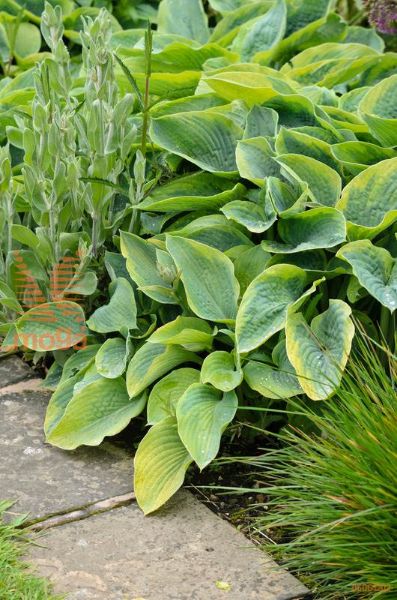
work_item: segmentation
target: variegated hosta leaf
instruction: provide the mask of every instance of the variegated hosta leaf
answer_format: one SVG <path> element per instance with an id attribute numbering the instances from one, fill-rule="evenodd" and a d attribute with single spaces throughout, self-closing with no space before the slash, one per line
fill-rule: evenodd
<path id="1" fill-rule="evenodd" d="M 93 360 L 101 346 L 100 344 L 92 344 L 85 347 L 71 355 L 66 361 L 63 366 L 61 381 L 61 383 L 72 377 L 78 373 L 83 371 L 92 364 Z"/>
<path id="2" fill-rule="evenodd" d="M 382 161 L 368 168 L 356 176 L 344 189 L 341 197 L 336 207 L 343 212 L 348 223 L 348 235 L 350 239 L 372 238 L 393 223 L 397 218 L 397 157 Z"/>
<path id="3" fill-rule="evenodd" d="M 159 7 L 158 20 L 158 28 L 160 33 L 177 34 L 191 40 L 195 40 L 203 44 L 206 43 L 209 37 L 209 31 L 206 17 L 201 0 L 190 0 L 187 2 L 184 0 L 162 0 Z"/>
<path id="4" fill-rule="evenodd" d="M 239 286 L 234 274 L 233 263 L 221 252 L 204 244 L 179 237 L 167 236 L 167 248 L 181 273 L 181 278 L 184 285 L 189 306 L 200 318 L 219 322 L 230 323 L 234 321 L 237 310 L 237 301 L 239 293 Z"/>
<path id="5" fill-rule="evenodd" d="M 125 278 L 118 278 L 109 285 L 110 297 L 110 302 L 106 305 L 99 307 L 93 314 L 87 322 L 88 327 L 93 331 L 101 333 L 105 333 L 135 329 L 137 326 L 136 320 L 137 312 L 134 293 L 132 286 Z"/>
<path id="6" fill-rule="evenodd" d="M 248 114 L 246 119 L 246 123 L 244 131 L 244 139 L 259 138 L 273 137 L 276 135 L 278 122 L 278 113 L 272 109 L 262 106 L 254 105 Z"/>
<path id="7" fill-rule="evenodd" d="M 62 417 L 47 435 L 47 441 L 54 445 L 64 449 L 73 449 L 83 444 L 92 446 L 99 445 L 105 436 L 114 435 L 126 427 L 131 419 L 140 413 L 144 409 L 146 402 L 145 394 L 133 399 L 129 399 L 124 379 L 120 378 L 114 379 L 100 378 L 74 393 L 64 412 Z"/>
<path id="8" fill-rule="evenodd" d="M 200 172 L 174 179 L 169 182 L 154 189 L 146 199 L 136 207 L 142 210 L 164 212 L 200 210 L 215 210 L 232 200 L 237 199 L 244 193 L 245 189 L 242 184 L 233 184 L 229 180 L 204 172 Z"/>
<path id="9" fill-rule="evenodd" d="M 175 418 L 169 417 L 159 422 L 152 427 L 140 443 L 134 461 L 134 489 L 139 506 L 146 515 L 156 510 L 161 506 L 179 489 L 183 482 L 187 468 L 192 463 L 192 459 L 181 440 L 178 433 L 178 428 Z"/>
<path id="10" fill-rule="evenodd" d="M 346 260 L 351 266 L 354 274 L 362 286 L 384 306 L 392 312 L 397 308 L 397 262 L 386 249 L 375 246 L 368 240 L 358 240 L 345 245 L 339 251 L 337 256 Z"/>
<path id="11" fill-rule="evenodd" d="M 397 75 L 395 74 L 382 80 L 369 90 L 362 100 L 359 106 L 359 111 L 367 123 L 373 136 L 380 141 L 383 146 L 390 147 L 397 146 L 397 118 L 396 107 L 397 85 Z"/>
<path id="12" fill-rule="evenodd" d="M 259 274 L 263 272 L 266 267 L 268 262 L 271 258 L 270 254 L 264 251 L 261 245 L 257 245 L 244 251 L 238 256 L 234 262 L 235 275 L 240 285 L 241 292 L 243 295 L 248 286 Z"/>
<path id="13" fill-rule="evenodd" d="M 55 391 L 52 395 L 47 406 L 44 424 L 44 431 L 47 437 L 47 439 L 51 432 L 61 420 L 66 408 L 73 396 L 74 391 L 74 387 L 78 380 L 78 376 L 75 375 L 60 382 Z"/>
<path id="14" fill-rule="evenodd" d="M 227 392 L 233 390 L 242 382 L 243 376 L 242 370 L 240 368 L 236 368 L 234 359 L 232 354 L 224 351 L 216 351 L 209 354 L 204 360 L 201 371 L 201 382 L 210 384 L 214 387 L 222 391 Z"/>
<path id="15" fill-rule="evenodd" d="M 180 399 L 176 408 L 179 434 L 183 443 L 198 466 L 203 469 L 215 458 L 219 450 L 222 433 L 234 417 L 238 406 L 237 395 L 233 392 L 222 393 L 211 386 L 198 383 L 191 385 Z"/>
<path id="16" fill-rule="evenodd" d="M 22 345 L 32 350 L 43 352 L 66 349 L 75 346 L 85 338 L 87 334 L 84 312 L 78 304 L 68 301 L 60 301 L 41 304 L 27 311 L 16 323 L 16 327 L 19 338 Z"/>
<path id="17" fill-rule="evenodd" d="M 270 49 L 283 38 L 286 28 L 286 24 L 287 10 L 285 0 L 278 0 L 264 15 L 249 21 L 240 27 L 239 31 L 232 45 L 232 49 L 240 54 L 242 62 L 248 62 L 256 53 Z"/>
<path id="18" fill-rule="evenodd" d="M 173 371 L 164 377 L 157 383 L 154 386 L 149 396 L 147 408 L 147 416 L 148 424 L 152 425 L 168 417 L 175 417 L 177 403 L 188 387 L 194 383 L 198 383 L 200 379 L 200 371 L 192 368 L 181 368 Z"/>
<path id="19" fill-rule="evenodd" d="M 173 345 L 154 344 L 146 342 L 134 355 L 129 364 L 126 377 L 128 392 L 132 398 L 142 393 L 146 388 L 173 368 L 184 362 L 197 361 L 197 357 L 192 353 L 179 346 Z"/>
<path id="20" fill-rule="evenodd" d="M 358 174 L 369 166 L 379 162 L 396 156 L 396 152 L 391 149 L 383 148 L 372 143 L 360 141 L 348 141 L 335 144 L 330 148 L 335 157 L 348 171 L 354 175 Z"/>
<path id="21" fill-rule="evenodd" d="M 327 207 L 323 207 L 296 214 L 285 216 L 278 221 L 278 231 L 280 236 L 284 243 L 267 240 L 262 242 L 263 250 L 273 253 L 282 253 L 286 254 L 299 252 L 321 248 L 331 248 L 345 241 L 346 237 L 346 223 L 343 214 L 335 209 Z"/>
<path id="22" fill-rule="evenodd" d="M 125 232 L 121 232 L 121 251 L 126 260 L 126 267 L 132 279 L 143 292 L 148 296 L 161 303 L 177 303 L 173 290 L 172 285 L 167 279 L 162 277 L 159 267 L 157 258 L 156 247 L 138 236 Z"/>
<path id="23" fill-rule="evenodd" d="M 305 133 L 282 127 L 276 139 L 275 145 L 275 149 L 278 155 L 292 154 L 310 157 L 323 163 L 335 170 L 339 169 L 338 161 L 332 155 L 330 144 L 322 140 L 316 138 Z"/>
<path id="24" fill-rule="evenodd" d="M 277 161 L 293 179 L 303 183 L 307 183 L 309 187 L 309 194 L 314 202 L 322 205 L 331 207 L 335 206 L 340 196 L 342 184 L 340 176 L 336 171 L 319 161 L 313 158 L 296 154 L 285 154 L 277 157 Z"/>
<path id="25" fill-rule="evenodd" d="M 354 325 L 350 318 L 351 310 L 347 304 L 340 300 L 330 300 L 329 307 L 325 312 L 315 317 L 309 326 L 302 313 L 294 314 L 290 312 L 287 319 L 286 328 L 286 342 L 288 357 L 295 369 L 302 389 L 313 400 L 324 400 L 334 393 L 340 383 L 345 366 L 349 355 L 354 334 Z"/>
<path id="26" fill-rule="evenodd" d="M 277 218 L 277 216 L 272 205 L 268 200 L 264 206 L 245 200 L 235 200 L 225 205 L 221 210 L 227 218 L 236 222 L 243 226 L 250 231 L 256 233 L 261 233 L 268 230 L 273 225 Z"/>
<path id="27" fill-rule="evenodd" d="M 175 320 L 168 323 L 159 328 L 152 334 L 148 340 L 149 343 L 172 344 L 180 345 L 187 349 L 195 352 L 210 349 L 213 341 L 213 331 L 209 324 L 204 320 L 193 317 L 178 316 Z"/>
<path id="28" fill-rule="evenodd" d="M 235 159 L 235 152 L 237 141 L 242 138 L 243 132 L 230 118 L 210 110 L 198 112 L 182 113 L 162 117 L 152 120 L 150 136 L 153 142 L 163 148 L 188 160 L 203 169 L 210 172 L 228 173 L 238 171 Z"/>
<path id="29" fill-rule="evenodd" d="M 262 137 L 255 138 L 242 140 L 237 143 L 236 154 L 236 160 L 238 169 L 241 177 L 250 181 L 263 188 L 265 178 L 271 176 L 280 176 L 280 168 L 275 159 L 275 154 L 266 138 Z"/>
<path id="30" fill-rule="evenodd" d="M 252 245 L 252 243 L 245 233 L 244 233 L 232 223 L 228 222 L 227 218 L 221 214 L 215 214 L 197 218 L 189 222 L 186 226 L 181 229 L 169 231 L 167 232 L 169 236 L 174 236 L 188 238 L 224 252 L 236 246 L 247 245 Z"/>
<path id="31" fill-rule="evenodd" d="M 95 357 L 95 362 L 98 373 L 104 377 L 112 379 L 119 377 L 124 373 L 127 365 L 128 353 L 126 340 L 122 338 L 110 338 L 103 343 Z"/>
<path id="32" fill-rule="evenodd" d="M 304 297 L 304 289 L 307 282 L 305 271 L 292 265 L 284 264 L 269 267 L 261 274 L 256 277 L 248 287 L 242 299 L 238 312 L 236 322 L 236 340 L 238 351 L 242 353 L 251 351 L 261 345 L 275 333 L 284 328 L 288 308 Z"/>

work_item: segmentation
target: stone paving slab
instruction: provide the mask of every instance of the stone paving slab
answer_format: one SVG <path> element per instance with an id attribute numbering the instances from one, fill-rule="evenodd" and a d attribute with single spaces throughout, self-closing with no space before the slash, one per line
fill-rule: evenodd
<path id="1" fill-rule="evenodd" d="M 55 583 L 55 590 L 60 593 L 68 591 L 67 600 L 290 600 L 302 597 L 307 590 L 293 577 L 282 570 L 232 526 L 218 517 L 186 491 L 181 491 L 158 513 L 146 518 L 135 504 L 50 530 L 40 540 L 41 547 L 34 547 L 29 558 L 37 565 L 41 574 L 50 577 Z M 219 590 L 216 585 L 217 580 L 231 585 L 229 591 Z"/>
<path id="2" fill-rule="evenodd" d="M 0 388 L 15 384 L 21 381 L 32 378 L 36 376 L 34 373 L 25 362 L 18 358 L 13 356 L 9 356 L 7 357 L 0 357 Z"/>
<path id="3" fill-rule="evenodd" d="M 41 518 L 47 515 L 68 510 L 111 497 L 126 494 L 132 490 L 133 467 L 131 455 L 125 450 L 107 441 L 99 447 L 82 447 L 74 451 L 66 452 L 44 443 L 43 425 L 45 411 L 49 398 L 49 393 L 26 391 L 25 393 L 9 394 L 0 397 L 0 499 L 18 500 L 11 510 L 16 513 L 30 513 L 31 518 Z"/>

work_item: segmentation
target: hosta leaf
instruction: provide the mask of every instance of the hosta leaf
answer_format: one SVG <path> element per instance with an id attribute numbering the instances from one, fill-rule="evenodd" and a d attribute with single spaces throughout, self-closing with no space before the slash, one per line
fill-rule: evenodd
<path id="1" fill-rule="evenodd" d="M 397 84 L 397 73 L 381 81 L 370 89 L 362 100 L 359 106 L 359 111 L 367 123 L 373 136 L 380 141 L 383 146 L 397 146 L 397 111 L 396 106 Z"/>
<path id="2" fill-rule="evenodd" d="M 287 14 L 285 0 L 278 0 L 264 15 L 250 21 L 241 26 L 237 35 L 232 45 L 232 49 L 240 54 L 243 62 L 249 61 L 258 52 L 267 50 L 272 47 L 283 38 L 286 28 L 286 18 Z"/>
<path id="3" fill-rule="evenodd" d="M 206 321 L 193 317 L 178 316 L 175 320 L 168 323 L 159 328 L 152 334 L 148 340 L 149 343 L 172 344 L 177 344 L 182 346 L 189 350 L 196 352 L 210 348 L 213 340 L 213 334 L 210 326 Z"/>
<path id="4" fill-rule="evenodd" d="M 397 219 L 397 157 L 382 161 L 369 167 L 355 177 L 344 189 L 341 197 L 336 207 L 343 212 L 348 222 L 348 234 L 351 239 L 367 238 L 371 239 L 386 228 Z"/>
<path id="5" fill-rule="evenodd" d="M 330 300 L 329 307 L 325 312 L 314 318 L 309 326 L 301 313 L 288 315 L 286 326 L 286 341 L 288 357 L 297 372 L 299 382 L 304 392 L 313 400 L 324 400 L 334 393 L 339 384 L 349 355 L 354 334 L 354 325 L 350 318 L 351 310 L 347 304 L 340 300 Z"/>
<path id="6" fill-rule="evenodd" d="M 175 418 L 169 418 L 163 420 L 152 427 L 140 443 L 134 460 L 134 489 L 139 506 L 146 515 L 156 510 L 161 506 L 179 489 L 183 482 L 187 468 L 192 463 L 192 459 L 179 437 L 177 424 Z"/>
<path id="7" fill-rule="evenodd" d="M 159 7 L 158 18 L 158 29 L 160 33 L 166 33 L 177 34 L 204 44 L 208 40 L 209 32 L 206 17 L 201 0 L 190 0 L 187 2 L 184 0 L 162 0 Z"/>
<path id="8" fill-rule="evenodd" d="M 332 4 L 332 0 L 288 0 L 287 4 L 288 10 L 287 35 L 288 35 L 304 27 L 308 24 L 326 15 L 331 8 Z"/>
<path id="9" fill-rule="evenodd" d="M 98 373 L 104 377 L 114 379 L 121 376 L 124 372 L 126 368 L 128 353 L 125 339 L 121 338 L 111 338 L 106 340 L 99 350 L 95 358 L 95 362 Z"/>
<path id="10" fill-rule="evenodd" d="M 55 302 L 45 303 L 38 306 L 27 311 L 16 323 L 17 332 L 22 344 L 27 348 L 41 352 L 46 352 L 52 350 L 59 350 L 73 347 L 83 340 L 87 334 L 83 309 L 78 304 L 68 301 Z"/>
<path id="11" fill-rule="evenodd" d="M 270 258 L 270 254 L 264 251 L 261 245 L 257 245 L 252 248 L 247 249 L 238 256 L 234 262 L 235 275 L 240 285 L 241 293 L 243 294 L 252 280 L 264 271 Z"/>
<path id="12" fill-rule="evenodd" d="M 383 305 L 386 306 L 392 313 L 397 307 L 397 262 L 386 249 L 375 246 L 368 240 L 358 240 L 345 245 L 339 251 L 337 256 L 346 260 L 352 267 L 353 273 L 364 288 Z"/>
<path id="13" fill-rule="evenodd" d="M 100 378 L 74 393 L 60 421 L 50 432 L 47 437 L 47 441 L 61 448 L 70 450 L 84 444 L 92 446 L 99 445 L 105 436 L 114 435 L 126 427 L 131 419 L 142 411 L 146 403 L 146 395 L 131 400 L 128 395 L 124 379 L 112 379 Z"/>
<path id="14" fill-rule="evenodd" d="M 394 150 L 382 147 L 372 143 L 361 141 L 347 141 L 333 145 L 331 148 L 332 153 L 339 162 L 352 174 L 356 175 L 367 168 L 367 166 L 375 164 L 383 160 L 395 157 L 396 153 Z"/>
<path id="15" fill-rule="evenodd" d="M 126 260 L 127 269 L 132 279 L 145 294 L 161 303 L 176 303 L 171 283 L 163 279 L 159 270 L 156 251 L 156 247 L 152 244 L 133 234 L 125 232 L 121 232 L 121 251 Z"/>
<path id="16" fill-rule="evenodd" d="M 181 368 L 173 371 L 160 380 L 153 388 L 149 396 L 147 410 L 147 414 L 148 424 L 152 425 L 168 417 L 175 417 L 176 413 L 176 407 L 180 397 L 184 394 L 188 387 L 194 383 L 198 383 L 200 379 L 200 371 L 190 368 Z"/>
<path id="17" fill-rule="evenodd" d="M 220 214 L 216 214 L 197 218 L 191 221 L 184 227 L 175 231 L 169 231 L 169 236 L 175 236 L 188 238 L 194 240 L 211 247 L 215 248 L 224 252 L 236 246 L 245 245 L 252 245 L 250 239 L 238 228 L 233 224 L 229 223 L 225 216 Z"/>
<path id="18" fill-rule="evenodd" d="M 215 9 L 222 13 L 225 11 L 220 9 L 221 5 L 229 6 L 227 13 L 218 22 L 212 32 L 210 40 L 218 43 L 224 46 L 229 46 L 237 34 L 241 25 L 265 13 L 273 4 L 273 0 L 252 0 L 247 3 L 245 0 L 218 0 L 210 3 Z"/>
<path id="19" fill-rule="evenodd" d="M 228 173 L 238 171 L 235 159 L 235 151 L 237 142 L 243 135 L 242 130 L 229 118 L 221 114 L 209 111 L 182 113 L 153 119 L 151 127 L 151 140 L 163 148 L 188 160 L 203 169 L 210 172 Z"/>
<path id="20" fill-rule="evenodd" d="M 307 183 L 309 187 L 309 194 L 313 201 L 326 206 L 335 206 L 340 197 L 342 184 L 339 174 L 331 168 L 321 162 L 310 157 L 297 154 L 285 154 L 277 157 L 277 161 L 293 179 L 303 183 Z"/>
<path id="21" fill-rule="evenodd" d="M 251 388 L 267 398 L 276 399 L 281 399 L 290 398 L 302 393 L 302 389 L 299 383 L 292 365 L 288 368 L 283 369 L 278 367 L 250 360 L 244 367 L 244 379 Z"/>
<path id="22" fill-rule="evenodd" d="M 280 172 L 280 168 L 275 159 L 275 154 L 266 138 L 262 137 L 247 139 L 239 141 L 236 150 L 236 162 L 241 177 L 253 182 L 259 186 L 263 186 L 265 178 L 271 176 L 279 176 Z"/>
<path id="23" fill-rule="evenodd" d="M 272 206 L 268 203 L 267 207 L 265 208 L 253 202 L 240 200 L 236 200 L 227 204 L 221 209 L 227 218 L 232 220 L 242 225 L 252 232 L 257 233 L 261 233 L 269 229 L 277 219 L 277 216 Z"/>
<path id="24" fill-rule="evenodd" d="M 313 158 L 325 164 L 333 169 L 338 169 L 339 167 L 337 162 L 333 156 L 331 151 L 330 144 L 304 133 L 282 127 L 276 139 L 275 149 L 278 154 L 299 154 Z"/>
<path id="25" fill-rule="evenodd" d="M 337 210 L 332 208 L 325 207 L 321 208 L 315 208 L 305 212 L 285 216 L 278 221 L 278 231 L 280 236 L 284 243 L 272 241 L 262 241 L 263 250 L 273 253 L 292 253 L 321 248 L 331 248 L 345 241 L 346 237 L 346 223 L 343 214 Z"/>
<path id="26" fill-rule="evenodd" d="M 278 115 L 276 111 L 266 107 L 254 105 L 248 114 L 246 120 L 246 125 L 244 131 L 244 139 L 271 136 L 269 137 L 274 137 L 277 131 Z"/>
<path id="27" fill-rule="evenodd" d="M 233 392 L 228 392 L 224 394 L 210 386 L 197 383 L 190 386 L 179 400 L 176 410 L 177 414 L 178 430 L 181 440 L 200 469 L 205 468 L 216 456 L 219 450 L 222 433 L 234 417 L 238 406 L 237 395 Z"/>
<path id="28" fill-rule="evenodd" d="M 61 420 L 66 409 L 66 408 L 73 396 L 75 383 L 78 381 L 77 375 L 61 381 L 54 393 L 53 393 L 47 406 L 44 424 L 44 431 L 47 437 L 49 436 L 51 432 Z"/>
<path id="29" fill-rule="evenodd" d="M 189 305 L 195 314 L 203 319 L 227 323 L 234 322 L 237 310 L 237 301 L 239 293 L 239 285 L 234 276 L 233 264 L 225 255 L 218 250 L 197 242 L 179 237 L 167 237 L 167 247 L 181 273 L 181 278 L 184 285 Z"/>
<path id="30" fill-rule="evenodd" d="M 230 201 L 240 196 L 244 193 L 245 189 L 243 185 L 238 183 L 234 185 L 226 179 L 208 173 L 200 172 L 193 174 L 177 178 L 169 182 L 154 189 L 147 199 L 138 205 L 138 209 L 145 210 L 163 212 L 175 212 L 198 210 L 215 210 Z"/>
<path id="31" fill-rule="evenodd" d="M 286 264 L 271 266 L 256 277 L 248 287 L 242 299 L 238 312 L 236 322 L 236 343 L 240 353 L 249 352 L 262 344 L 275 333 L 284 327 L 288 308 L 302 298 L 307 280 L 305 272 L 298 267 Z"/>
<path id="32" fill-rule="evenodd" d="M 72 354 L 66 361 L 63 366 L 62 376 L 61 379 L 61 383 L 72 377 L 78 373 L 82 371 L 91 364 L 97 353 L 100 347 L 100 344 L 91 344 L 93 345 L 88 345 L 80 350 Z"/>
<path id="33" fill-rule="evenodd" d="M 123 278 L 118 278 L 110 284 L 109 288 L 111 296 L 110 301 L 107 305 L 98 308 L 87 322 L 88 327 L 93 331 L 101 333 L 105 333 L 135 329 L 137 326 L 136 320 L 137 312 L 134 293 L 133 289 L 128 281 Z"/>
<path id="34" fill-rule="evenodd" d="M 137 396 L 150 385 L 169 371 L 183 362 L 193 361 L 197 362 L 197 357 L 192 353 L 176 345 L 169 345 L 146 343 L 134 354 L 129 364 L 126 377 L 128 392 L 131 397 Z"/>
<path id="35" fill-rule="evenodd" d="M 224 351 L 217 351 L 209 354 L 204 360 L 201 371 L 201 382 L 210 384 L 221 391 L 228 392 L 236 388 L 242 382 L 243 376 L 241 369 L 235 367 L 235 362 L 232 354 Z"/>

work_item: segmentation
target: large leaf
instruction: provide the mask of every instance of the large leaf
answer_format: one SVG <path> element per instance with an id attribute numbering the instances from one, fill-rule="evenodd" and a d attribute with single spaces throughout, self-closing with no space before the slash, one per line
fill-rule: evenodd
<path id="1" fill-rule="evenodd" d="M 156 251 L 156 247 L 138 236 L 125 232 L 121 232 L 121 251 L 126 260 L 126 267 L 132 279 L 145 294 L 161 303 L 176 303 L 176 299 L 172 287 L 172 283 L 162 276 L 159 265 Z"/>
<path id="2" fill-rule="evenodd" d="M 210 384 L 214 387 L 222 391 L 227 392 L 233 390 L 242 382 L 243 374 L 240 368 L 236 368 L 234 359 L 232 354 L 224 351 L 217 351 L 209 354 L 204 360 L 201 371 L 201 382 Z"/>
<path id="3" fill-rule="evenodd" d="M 74 393 L 60 421 L 51 430 L 47 436 L 47 440 L 52 444 L 64 449 L 73 449 L 83 444 L 92 446 L 99 445 L 105 436 L 114 435 L 126 427 L 130 420 L 142 411 L 146 403 L 145 394 L 132 400 L 128 396 L 124 379 L 112 379 L 100 378 Z"/>
<path id="4" fill-rule="evenodd" d="M 241 26 L 232 46 L 233 50 L 240 53 L 242 62 L 249 61 L 256 53 L 270 49 L 283 38 L 286 28 L 286 20 L 287 14 L 286 5 L 284 0 L 278 0 L 265 14 Z"/>
<path id="5" fill-rule="evenodd" d="M 168 417 L 175 417 L 177 404 L 180 398 L 190 385 L 194 383 L 198 383 L 200 379 L 200 372 L 192 368 L 181 368 L 173 371 L 161 379 L 153 388 L 149 396 L 147 410 L 147 415 L 148 423 L 152 425 Z"/>
<path id="6" fill-rule="evenodd" d="M 348 171 L 354 175 L 358 174 L 369 166 L 379 162 L 396 156 L 396 152 L 391 149 L 381 147 L 369 142 L 359 141 L 348 141 L 335 144 L 331 148 L 332 153 L 335 157 Z"/>
<path id="7" fill-rule="evenodd" d="M 154 425 L 139 444 L 134 463 L 134 489 L 138 503 L 144 513 L 148 514 L 156 510 L 161 506 L 179 489 L 183 482 L 187 468 L 192 463 L 192 459 L 179 437 L 177 424 L 175 418 L 170 417 Z"/>
<path id="8" fill-rule="evenodd" d="M 109 289 L 111 297 L 108 304 L 98 308 L 87 322 L 88 327 L 93 331 L 101 333 L 106 333 L 120 331 L 126 331 L 137 327 L 136 319 L 137 313 L 134 292 L 130 283 L 125 278 L 118 278 L 110 284 Z"/>
<path id="9" fill-rule="evenodd" d="M 233 264 L 224 254 L 215 249 L 195 241 L 175 236 L 167 236 L 167 247 L 181 273 L 181 278 L 184 285 L 189 305 L 195 314 L 203 319 L 226 323 L 234 322 L 237 310 L 237 301 L 239 293 L 239 286 L 234 274 Z"/>
<path id="10" fill-rule="evenodd" d="M 150 385 L 169 371 L 183 362 L 197 361 L 197 357 L 192 353 L 179 346 L 173 345 L 169 345 L 145 343 L 134 355 L 129 364 L 126 377 L 128 392 L 132 398 L 140 394 Z"/>
<path id="11" fill-rule="evenodd" d="M 60 350 L 73 347 L 86 338 L 87 332 L 85 325 L 85 319 L 83 310 L 78 304 L 68 301 L 61 301 L 42 304 L 26 312 L 16 323 L 17 332 L 22 344 L 26 347 L 33 350 L 41 352 L 46 352 L 52 350 Z"/>
<path id="12" fill-rule="evenodd" d="M 397 84 L 397 73 L 381 81 L 376 85 L 369 89 L 369 90 L 362 100 L 359 106 L 359 110 L 366 122 L 368 123 L 370 130 L 374 137 L 378 139 L 383 146 L 397 146 L 397 119 L 396 106 Z"/>
<path id="13" fill-rule="evenodd" d="M 299 154 L 313 158 L 327 165 L 333 169 L 340 169 L 338 163 L 333 156 L 329 144 L 312 136 L 306 134 L 295 130 L 282 127 L 277 137 L 275 145 L 275 149 L 278 154 Z"/>
<path id="14" fill-rule="evenodd" d="M 212 329 L 206 321 L 193 317 L 178 316 L 175 320 L 168 323 L 159 328 L 152 334 L 148 340 L 149 343 L 172 344 L 177 344 L 195 352 L 210 349 L 212 345 L 213 337 Z"/>
<path id="15" fill-rule="evenodd" d="M 238 142 L 236 150 L 236 161 L 240 176 L 260 186 L 264 186 L 266 177 L 273 176 L 279 176 L 280 172 L 280 168 L 275 159 L 275 154 L 266 138 L 262 137 L 245 139 Z"/>
<path id="16" fill-rule="evenodd" d="M 397 157 L 382 161 L 366 169 L 355 177 L 344 189 L 337 208 L 343 212 L 348 222 L 348 232 L 350 239 L 372 238 L 387 227 L 397 219 Z"/>
<path id="17" fill-rule="evenodd" d="M 346 223 L 343 214 L 334 208 L 324 207 L 320 208 L 315 208 L 305 212 L 285 216 L 278 221 L 278 231 L 283 243 L 272 241 L 262 241 L 263 250 L 273 253 L 282 253 L 286 254 L 300 252 L 320 248 L 331 248 L 344 242 L 346 238 Z"/>
<path id="18" fill-rule="evenodd" d="M 191 385 L 180 399 L 177 405 L 177 413 L 178 431 L 182 441 L 192 457 L 201 469 L 205 468 L 215 457 L 219 451 L 221 436 L 224 430 L 234 417 L 238 406 L 237 397 L 234 392 L 228 392 L 224 394 L 210 386 L 197 383 Z"/>
<path id="19" fill-rule="evenodd" d="M 349 355 L 354 334 L 354 325 L 350 318 L 351 310 L 347 304 L 340 300 L 330 300 L 329 307 L 325 312 L 319 315 L 312 320 L 310 327 L 301 313 L 295 314 L 289 313 L 286 325 L 286 341 L 288 357 L 295 369 L 302 389 L 313 400 L 324 400 L 334 393 L 340 382 Z"/>
<path id="20" fill-rule="evenodd" d="M 201 0 L 189 0 L 187 3 L 186 0 L 161 0 L 158 15 L 158 29 L 160 33 L 166 33 L 177 34 L 185 37 L 189 39 L 196 40 L 201 43 L 205 43 L 208 39 L 209 33 L 206 17 Z"/>
<path id="21" fill-rule="evenodd" d="M 242 225 L 252 232 L 257 233 L 261 233 L 269 229 L 277 219 L 276 213 L 270 202 L 267 202 L 264 207 L 253 202 L 242 200 L 236 200 L 227 204 L 221 209 L 227 218 L 236 222 Z"/>
<path id="22" fill-rule="evenodd" d="M 152 141 L 161 147 L 190 161 L 205 170 L 211 172 L 228 173 L 238 171 L 235 159 L 235 151 L 237 142 L 243 135 L 242 130 L 229 118 L 219 113 L 208 111 L 181 113 L 153 119 L 150 132 Z"/>
<path id="23" fill-rule="evenodd" d="M 126 340 L 122 338 L 111 338 L 106 340 L 99 350 L 95 358 L 95 362 L 98 373 L 104 377 L 112 379 L 119 377 L 124 373 L 127 364 L 128 354 Z"/>
<path id="24" fill-rule="evenodd" d="M 307 278 L 303 269 L 287 264 L 275 265 L 266 269 L 263 273 L 257 276 L 248 287 L 242 299 L 238 312 L 236 322 L 236 343 L 239 353 L 249 352 L 262 344 L 274 334 L 282 329 L 285 325 L 288 307 L 297 303 L 303 296 Z"/>
<path id="25" fill-rule="evenodd" d="M 358 240 L 345 245 L 339 251 L 337 256 L 346 260 L 352 267 L 353 273 L 358 280 L 360 284 L 364 288 L 383 305 L 393 312 L 397 307 L 397 262 L 386 249 L 375 246 L 368 240 Z"/>
<path id="26" fill-rule="evenodd" d="M 304 156 L 297 154 L 285 154 L 277 157 L 277 162 L 284 167 L 287 173 L 299 182 L 307 183 L 309 187 L 309 193 L 313 201 L 325 206 L 335 206 L 340 197 L 341 189 L 341 179 L 338 173 L 331 168 L 319 161 L 308 156 Z"/>

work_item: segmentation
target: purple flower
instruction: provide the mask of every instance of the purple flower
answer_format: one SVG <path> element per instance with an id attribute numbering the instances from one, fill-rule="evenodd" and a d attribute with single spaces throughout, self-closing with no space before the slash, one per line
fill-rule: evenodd
<path id="1" fill-rule="evenodd" d="M 382 33 L 387 34 L 393 34 L 397 33 L 397 0 L 364 0 L 364 4 L 368 11 L 369 23 Z"/>

